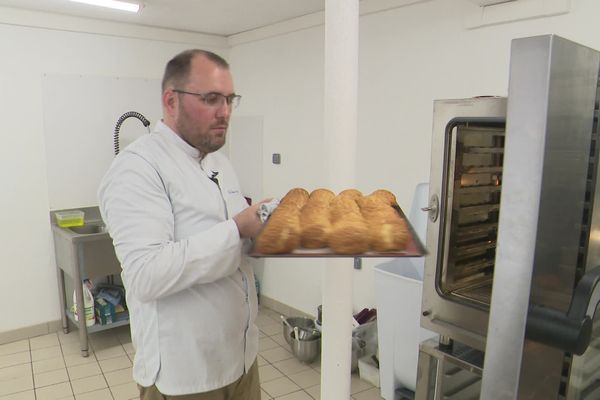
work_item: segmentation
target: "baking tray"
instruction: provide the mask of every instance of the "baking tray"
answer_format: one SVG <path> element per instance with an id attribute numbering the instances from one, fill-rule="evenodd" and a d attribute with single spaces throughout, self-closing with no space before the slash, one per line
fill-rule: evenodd
<path id="1" fill-rule="evenodd" d="M 275 254 L 266 254 L 255 251 L 253 244 L 249 251 L 248 255 L 257 258 L 320 258 L 332 257 L 345 258 L 354 258 L 358 257 L 363 258 L 386 257 L 422 257 L 428 253 L 416 234 L 414 229 L 399 206 L 392 206 L 400 215 L 405 221 L 407 225 L 409 233 L 409 237 L 406 248 L 402 251 L 379 252 L 371 251 L 354 254 L 342 254 L 334 253 L 330 248 L 314 249 L 298 248 L 291 253 Z M 269 224 L 269 220 L 266 220 L 265 227 Z"/>

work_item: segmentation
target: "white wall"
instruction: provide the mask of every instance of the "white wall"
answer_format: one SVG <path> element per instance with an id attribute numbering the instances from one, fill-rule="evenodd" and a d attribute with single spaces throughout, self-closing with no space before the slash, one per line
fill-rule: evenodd
<path id="1" fill-rule="evenodd" d="M 255 31 L 236 37 L 228 50 L 226 41 L 162 30 L 144 30 L 112 24 L 98 25 L 93 21 L 9 12 L 0 8 L 0 104 L 3 120 L 0 172 L 3 184 L 1 200 L 0 265 L 3 273 L 0 281 L 1 307 L 0 333 L 59 319 L 56 277 L 48 212 L 49 208 L 42 107 L 42 74 L 62 74 L 159 79 L 166 61 L 181 49 L 192 47 L 207 47 L 229 56 L 238 90 L 243 96 L 243 103 L 236 112 L 239 117 L 262 118 L 264 147 L 262 187 L 264 196 L 282 196 L 293 185 L 313 189 L 325 184 L 323 138 L 323 25 L 300 30 L 293 22 L 291 32 L 258 38 Z M 382 187 L 394 191 L 404 209 L 409 210 L 414 185 L 428 179 L 433 99 L 507 94 L 510 39 L 548 33 L 555 33 L 600 50 L 600 3 L 596 0 L 571 0 L 569 14 L 504 24 L 471 30 L 465 29 L 464 18 L 472 13 L 474 5 L 464 0 L 432 0 L 362 16 L 360 23 L 360 60 L 357 187 L 365 192 Z M 321 272 L 324 264 L 318 259 L 268 259 L 260 275 L 263 294 L 291 306 L 313 314 L 321 300 Z M 370 259 L 355 274 L 354 304 L 356 309 L 374 306 L 372 267 L 382 259 Z M 269 162 L 274 151 L 282 154 L 282 165 L 274 165 Z M 29 28 L 27 21 L 65 30 Z"/>
<path id="2" fill-rule="evenodd" d="M 433 0 L 362 16 L 360 22 L 358 152 L 356 169 L 357 187 L 366 193 L 378 188 L 386 188 L 395 192 L 400 205 L 408 212 L 415 186 L 420 182 L 428 181 L 429 171 L 433 99 L 507 94 L 510 42 L 513 38 L 553 33 L 600 50 L 600 3 L 596 0 L 571 0 L 569 14 L 501 24 L 468 30 L 465 21 L 474 16 L 479 9 L 470 2 L 459 0 Z M 323 115 L 323 25 L 272 36 L 263 29 L 264 39 L 256 40 L 256 33 L 234 37 L 230 58 L 236 70 L 237 87 L 245 98 L 240 114 L 264 115 L 264 188 L 266 196 L 282 196 L 290 187 L 299 186 L 310 190 L 325 184 L 322 135 Z M 262 290 L 265 295 L 312 314 L 321 300 L 321 272 L 328 264 L 318 260 L 267 259 L 263 273 Z M 356 310 L 374 306 L 373 267 L 384 259 L 365 259 L 362 270 L 355 272 L 354 305 Z M 508 7 L 503 6 L 502 16 L 523 17 L 522 3 L 530 0 L 522 0 Z M 282 153 L 282 165 L 270 164 L 272 152 Z M 540 6 L 549 7 L 549 3 L 570 3 L 553 1 L 535 1 Z"/>
<path id="3" fill-rule="evenodd" d="M 0 268 L 2 275 L 0 282 L 0 315 L 0 333 L 60 319 L 57 282 L 52 238 L 49 220 L 48 176 L 46 172 L 46 153 L 42 101 L 43 97 L 42 86 L 44 74 L 77 74 L 91 76 L 161 79 L 165 62 L 178 52 L 189 47 L 207 47 L 226 56 L 225 41 L 221 38 L 214 38 L 203 35 L 179 35 L 173 32 L 127 28 L 122 31 L 128 35 L 150 36 L 158 33 L 170 41 L 148 40 L 94 33 L 80 33 L 49 29 L 32 28 L 18 25 L 28 24 L 32 16 L 47 23 L 54 21 L 52 15 L 14 13 L 9 9 L 0 9 L 0 106 L 2 118 L 2 144 L 0 148 L 0 176 L 2 184 L 0 200 L 1 219 L 0 242 Z M 73 29 L 101 32 L 117 31 L 120 26 L 113 24 L 102 24 L 91 20 L 61 19 L 63 25 Z M 112 146 L 111 132 L 95 131 L 91 125 L 89 130 L 81 129 L 81 135 L 103 135 L 108 147 Z M 67 157 L 79 157 L 81 167 L 80 178 L 85 179 L 85 154 L 71 154 Z M 72 98 L 71 102 L 80 106 L 84 99 Z M 62 112 L 69 113 L 71 109 L 67 105 Z M 127 126 L 123 123 L 122 132 L 126 132 Z M 90 205 L 78 203 L 75 207 Z"/>

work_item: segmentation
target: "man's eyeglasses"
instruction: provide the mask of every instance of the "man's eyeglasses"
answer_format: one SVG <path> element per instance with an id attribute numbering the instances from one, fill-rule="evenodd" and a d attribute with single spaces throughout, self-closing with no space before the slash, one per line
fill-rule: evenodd
<path id="1" fill-rule="evenodd" d="M 211 107 L 218 108 L 222 107 L 225 103 L 231 108 L 235 108 L 240 104 L 241 96 L 236 94 L 232 94 L 227 96 L 223 94 L 217 92 L 201 93 L 195 93 L 177 89 L 173 89 L 173 92 L 184 94 L 193 95 L 199 97 L 207 106 Z"/>

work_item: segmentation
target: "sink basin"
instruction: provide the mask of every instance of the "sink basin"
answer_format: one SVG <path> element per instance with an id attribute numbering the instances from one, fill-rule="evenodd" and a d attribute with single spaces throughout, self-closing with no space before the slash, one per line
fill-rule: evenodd
<path id="1" fill-rule="evenodd" d="M 77 234 L 91 234 L 102 233 L 106 232 L 106 227 L 102 224 L 88 224 L 81 226 L 77 227 L 73 227 L 67 228 Z"/>

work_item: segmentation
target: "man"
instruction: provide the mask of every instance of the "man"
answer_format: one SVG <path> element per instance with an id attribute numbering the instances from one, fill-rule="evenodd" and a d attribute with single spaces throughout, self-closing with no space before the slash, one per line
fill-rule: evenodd
<path id="1" fill-rule="evenodd" d="M 240 99 L 234 92 L 233 81 L 227 62 L 214 53 L 201 50 L 187 50 L 168 61 L 162 83 L 163 120 L 157 123 L 152 134 L 139 138 L 116 157 L 99 188 L 100 209 L 123 269 L 122 276 L 127 295 L 133 344 L 136 350 L 133 373 L 142 400 L 151 400 L 186 395 L 186 400 L 221 399 L 261 399 L 257 366 L 258 331 L 255 322 L 258 307 L 253 273 L 243 256 L 245 239 L 256 236 L 261 226 L 257 211 L 260 205 L 247 206 L 231 164 L 218 150 L 224 145 L 231 111 Z"/>

